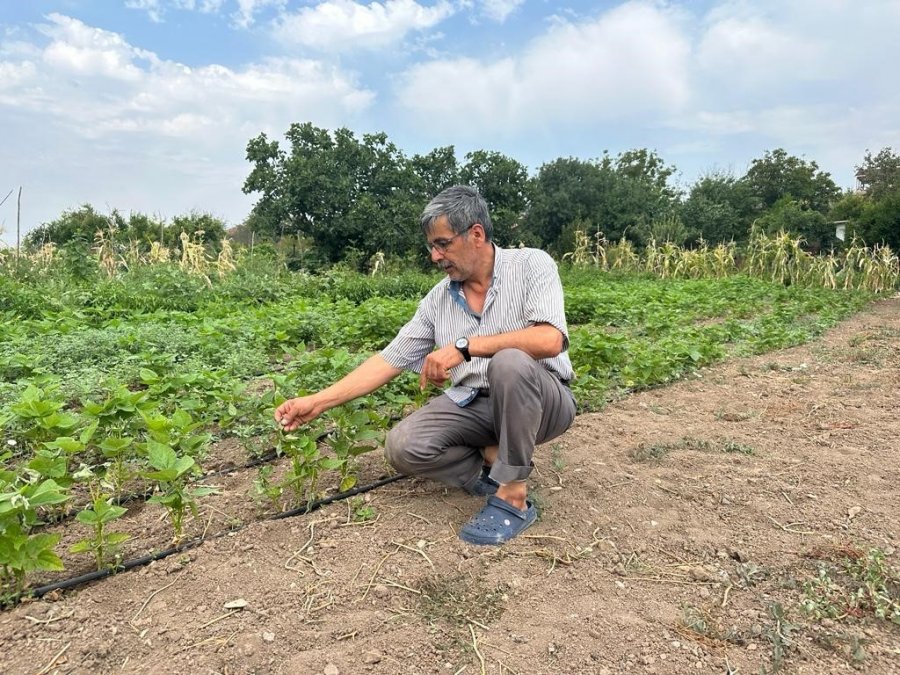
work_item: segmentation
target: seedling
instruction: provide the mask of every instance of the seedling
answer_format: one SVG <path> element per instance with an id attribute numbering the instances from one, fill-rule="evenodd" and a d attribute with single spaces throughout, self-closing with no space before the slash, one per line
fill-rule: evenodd
<path id="1" fill-rule="evenodd" d="M 192 488 L 187 485 L 191 475 L 198 472 L 198 467 L 193 457 L 183 455 L 179 456 L 173 448 L 155 441 L 148 441 L 146 445 L 149 464 L 156 470 L 141 473 L 144 478 L 156 481 L 158 492 L 150 498 L 148 502 L 161 504 L 166 510 L 174 531 L 174 543 L 179 543 L 183 535 L 184 516 L 188 509 L 196 516 L 198 512 L 196 498 L 217 493 L 218 489 L 211 487 L 202 487 Z"/>
<path id="2" fill-rule="evenodd" d="M 96 481 L 91 485 L 92 501 L 90 506 L 79 512 L 76 516 L 77 521 L 92 528 L 92 537 L 83 539 L 73 545 L 69 550 L 73 553 L 88 553 L 94 555 L 98 571 L 106 566 L 108 561 L 118 562 L 119 556 L 119 550 L 122 544 L 129 539 L 130 535 L 119 532 L 110 532 L 106 527 L 126 513 L 127 509 L 112 503 L 113 497 L 101 493 L 100 485 Z"/>

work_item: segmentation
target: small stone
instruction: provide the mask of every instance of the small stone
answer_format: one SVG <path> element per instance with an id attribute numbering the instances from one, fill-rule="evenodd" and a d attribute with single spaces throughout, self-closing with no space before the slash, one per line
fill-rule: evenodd
<path id="1" fill-rule="evenodd" d="M 752 651 L 756 651 L 759 647 L 754 643 L 749 643 L 747 646 L 747 650 Z"/>
<path id="2" fill-rule="evenodd" d="M 859 506 L 854 506 L 848 509 L 848 519 L 852 519 L 858 515 L 863 509 Z"/>
<path id="3" fill-rule="evenodd" d="M 365 664 L 376 664 L 381 662 L 383 657 L 379 652 L 375 651 L 370 651 L 365 653 L 364 660 Z"/>
<path id="4" fill-rule="evenodd" d="M 243 598 L 239 598 L 234 600 L 224 603 L 224 608 L 229 610 L 234 609 L 242 609 L 248 606 L 249 603 Z"/>
<path id="5" fill-rule="evenodd" d="M 390 591 L 386 585 L 382 584 L 376 584 L 373 588 L 373 593 L 378 597 L 383 598 L 389 595 Z"/>
<path id="6" fill-rule="evenodd" d="M 699 589 L 699 593 L 700 597 L 706 599 L 710 597 L 711 596 L 711 592 L 708 587 L 704 586 Z"/>
<path id="7" fill-rule="evenodd" d="M 262 639 L 267 642 L 272 642 L 276 639 L 274 633 L 270 632 L 263 632 L 262 635 Z"/>
<path id="8" fill-rule="evenodd" d="M 744 563 L 748 562 L 750 559 L 749 555 L 742 550 L 734 549 L 729 553 L 729 557 L 739 562 Z"/>
<path id="9" fill-rule="evenodd" d="M 332 663 L 328 663 L 324 669 L 324 675 L 340 675 L 340 670 L 336 665 Z"/>

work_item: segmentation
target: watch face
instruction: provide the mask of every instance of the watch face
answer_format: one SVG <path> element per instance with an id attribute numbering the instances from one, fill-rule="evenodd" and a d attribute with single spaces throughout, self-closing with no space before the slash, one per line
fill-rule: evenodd
<path id="1" fill-rule="evenodd" d="M 460 338 L 456 341 L 455 345 L 457 349 L 467 349 L 468 347 L 468 339 L 464 337 Z"/>

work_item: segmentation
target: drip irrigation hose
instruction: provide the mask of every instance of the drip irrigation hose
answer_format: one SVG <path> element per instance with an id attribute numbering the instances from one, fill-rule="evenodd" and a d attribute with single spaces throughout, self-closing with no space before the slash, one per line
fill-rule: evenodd
<path id="1" fill-rule="evenodd" d="M 53 591 L 70 589 L 148 564 L 191 549 L 205 542 L 217 539 L 239 531 L 247 527 L 250 522 L 239 527 L 222 531 L 208 536 L 192 539 L 171 548 L 126 561 L 119 565 L 27 590 L 11 598 L 7 603 L 7 607 L 15 606 L 25 598 L 39 598 Z M 326 505 L 358 495 L 406 478 L 404 474 L 398 474 L 324 498 L 310 502 L 301 507 L 268 516 L 263 520 L 279 520 L 310 513 Z"/>
<path id="2" fill-rule="evenodd" d="M 273 448 L 265 453 L 242 465 L 238 465 L 207 473 L 192 482 L 199 483 L 215 477 L 227 475 L 240 471 L 254 468 L 258 466 L 272 462 L 280 457 L 276 450 Z M 125 506 L 137 501 L 147 501 L 153 494 L 156 488 L 149 488 L 142 491 L 136 492 L 121 496 L 113 500 L 114 505 Z M 36 525 L 34 529 L 62 523 L 73 518 L 89 504 L 78 507 L 73 507 L 58 515 Z M 316 438 L 316 444 L 327 436 L 329 432 L 324 432 Z"/>

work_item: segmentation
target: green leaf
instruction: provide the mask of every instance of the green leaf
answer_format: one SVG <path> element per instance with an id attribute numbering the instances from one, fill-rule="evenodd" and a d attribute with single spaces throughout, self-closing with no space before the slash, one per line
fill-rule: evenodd
<path id="1" fill-rule="evenodd" d="M 147 368 L 140 368 L 139 375 L 142 383 L 150 385 L 150 384 L 154 384 L 159 381 L 160 377 L 156 372 Z"/>
<path id="2" fill-rule="evenodd" d="M 92 510 L 86 509 L 76 514 L 76 520 L 81 523 L 92 526 L 96 524 L 100 519 L 97 513 Z"/>
<path id="3" fill-rule="evenodd" d="M 156 469 L 164 470 L 175 467 L 177 457 L 175 451 L 170 447 L 161 443 L 151 440 L 147 442 L 148 458 L 149 463 Z"/>
<path id="4" fill-rule="evenodd" d="M 108 534 L 106 538 L 108 546 L 117 546 L 132 538 L 129 534 L 117 532 L 113 532 Z"/>
<path id="5" fill-rule="evenodd" d="M 94 549 L 92 540 L 84 539 L 71 546 L 69 550 L 72 553 L 92 553 Z"/>
<path id="6" fill-rule="evenodd" d="M 337 458 L 329 457 L 325 457 L 320 460 L 320 465 L 322 469 L 327 470 L 337 470 L 341 468 L 345 461 Z"/>
<path id="7" fill-rule="evenodd" d="M 55 441 L 44 443 L 45 446 L 52 449 L 60 450 L 69 454 L 74 454 L 83 450 L 85 446 L 82 442 L 70 437 L 58 437 Z"/>
<path id="8" fill-rule="evenodd" d="M 339 487 L 339 492 L 344 492 L 351 489 L 355 487 L 357 483 L 357 477 L 354 475 L 346 475 L 342 480 Z"/>

